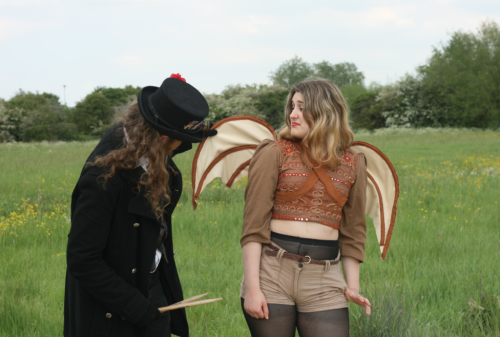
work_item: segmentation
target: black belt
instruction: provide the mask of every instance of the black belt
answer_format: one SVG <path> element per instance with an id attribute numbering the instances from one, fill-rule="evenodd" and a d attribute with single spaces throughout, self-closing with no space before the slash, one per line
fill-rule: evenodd
<path id="1" fill-rule="evenodd" d="M 288 259 L 293 260 L 307 264 L 311 264 L 326 265 L 326 264 L 335 265 L 339 263 L 338 257 L 334 260 L 315 260 L 308 256 L 303 256 L 290 253 L 286 252 L 282 253 L 282 257 Z M 278 248 L 271 243 L 266 245 L 271 249 L 269 250 L 265 250 L 266 255 L 275 257 L 278 256 L 279 252 L 279 248 Z"/>

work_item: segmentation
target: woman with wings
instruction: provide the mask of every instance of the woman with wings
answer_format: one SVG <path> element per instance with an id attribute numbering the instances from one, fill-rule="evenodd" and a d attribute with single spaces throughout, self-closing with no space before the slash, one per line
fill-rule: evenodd
<path id="1" fill-rule="evenodd" d="M 328 80 L 312 80 L 299 83 L 290 92 L 287 99 L 285 125 L 278 135 L 278 141 L 263 140 L 256 150 L 249 167 L 242 239 L 244 276 L 240 294 L 243 311 L 252 336 L 294 336 L 296 327 L 301 337 L 316 336 L 349 336 L 348 300 L 365 308 L 366 314 L 370 315 L 370 301 L 359 293 L 359 265 L 364 261 L 366 234 L 365 214 L 367 179 L 367 163 L 363 153 L 357 153 L 349 149 L 353 141 L 353 132 L 349 126 L 347 105 L 338 87 Z M 338 262 L 342 262 L 343 276 Z"/>

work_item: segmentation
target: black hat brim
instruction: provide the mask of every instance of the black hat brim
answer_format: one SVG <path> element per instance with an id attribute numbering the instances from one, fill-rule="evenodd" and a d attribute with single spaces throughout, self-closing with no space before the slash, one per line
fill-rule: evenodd
<path id="1" fill-rule="evenodd" d="M 151 110 L 149 106 L 148 101 L 149 96 L 158 90 L 159 87 L 149 86 L 141 89 L 138 95 L 138 104 L 141 114 L 146 121 L 155 129 L 162 134 L 183 142 L 196 143 L 200 142 L 204 139 L 203 130 L 195 133 L 187 133 L 164 126 L 157 123 L 157 119 L 154 114 Z"/>

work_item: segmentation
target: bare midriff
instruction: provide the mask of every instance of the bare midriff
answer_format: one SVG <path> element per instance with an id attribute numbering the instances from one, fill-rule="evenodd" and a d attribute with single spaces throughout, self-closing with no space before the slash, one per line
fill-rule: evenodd
<path id="1" fill-rule="evenodd" d="M 272 219 L 270 223 L 270 228 L 273 232 L 297 237 L 304 238 L 316 239 L 321 240 L 338 240 L 339 235 L 339 231 L 337 229 L 313 222 L 297 221 L 284 220 Z"/>

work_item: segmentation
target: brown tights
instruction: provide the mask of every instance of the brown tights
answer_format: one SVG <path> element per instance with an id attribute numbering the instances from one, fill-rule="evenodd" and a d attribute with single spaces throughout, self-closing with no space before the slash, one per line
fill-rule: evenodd
<path id="1" fill-rule="evenodd" d="M 307 313 L 297 312 L 295 305 L 290 305 L 268 304 L 269 314 L 269 320 L 263 319 L 256 319 L 247 314 L 244 308 L 244 299 L 241 299 L 241 304 L 244 315 L 252 337 L 294 337 L 296 327 L 300 337 L 349 337 L 349 317 L 348 308 L 336 309 L 324 311 Z"/>

